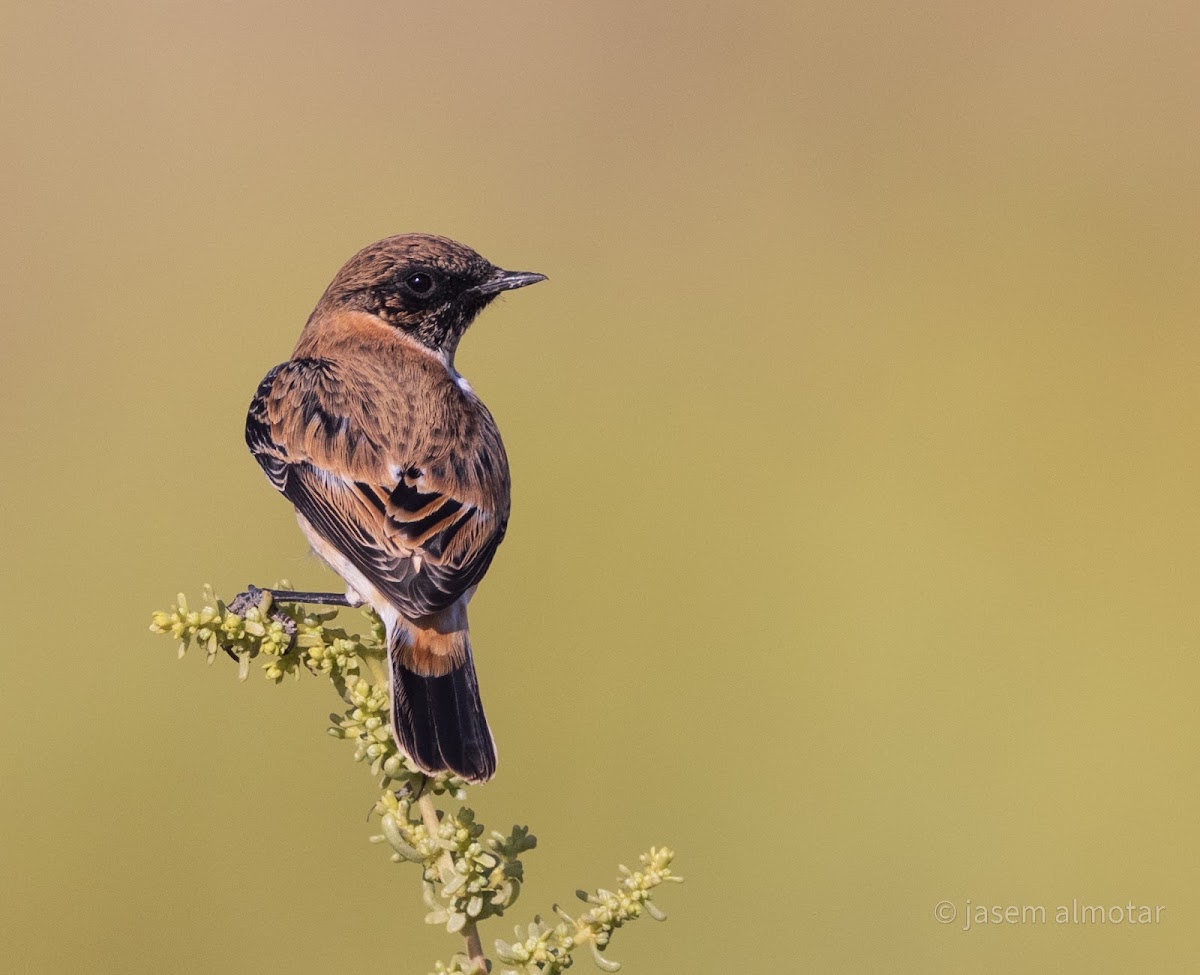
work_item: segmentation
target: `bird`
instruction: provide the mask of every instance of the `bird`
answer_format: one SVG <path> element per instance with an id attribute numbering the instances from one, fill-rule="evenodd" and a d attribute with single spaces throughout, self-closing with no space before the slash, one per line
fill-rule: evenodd
<path id="1" fill-rule="evenodd" d="M 305 324 L 289 360 L 271 369 L 259 385 L 248 410 L 244 439 L 272 485 L 293 504 L 300 527 L 314 552 L 346 582 L 346 594 L 271 591 L 279 599 L 353 606 L 367 603 L 384 622 L 390 675 L 391 729 L 399 750 L 426 776 L 446 772 L 476 784 L 494 776 L 498 757 L 480 697 L 466 609 L 505 535 L 510 511 L 510 469 L 496 421 L 454 364 L 459 341 L 480 312 L 501 293 L 547 280 L 543 273 L 502 270 L 465 245 L 441 236 L 411 233 L 388 237 L 362 248 L 337 272 Z"/>

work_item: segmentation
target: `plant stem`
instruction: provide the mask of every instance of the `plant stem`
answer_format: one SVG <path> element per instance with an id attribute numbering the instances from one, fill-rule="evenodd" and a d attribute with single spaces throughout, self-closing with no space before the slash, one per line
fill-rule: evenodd
<path id="1" fill-rule="evenodd" d="M 479 975 L 485 975 L 489 970 L 489 963 L 483 952 L 482 944 L 475 921 L 470 919 L 461 931 L 466 941 L 467 953 Z M 425 793 L 416 803 L 428 835 L 435 838 L 439 832 L 439 822 L 431 794 Z M 439 873 L 444 884 L 454 877 L 453 859 L 448 851 L 443 851 L 438 862 Z"/>
<path id="2" fill-rule="evenodd" d="M 431 838 L 437 838 L 439 834 L 439 821 L 432 797 L 429 793 L 424 793 L 416 803 L 427 832 Z M 443 884 L 453 878 L 454 870 L 453 861 L 449 851 L 443 850 L 438 862 L 439 871 Z"/>
<path id="3" fill-rule="evenodd" d="M 480 975 L 485 975 L 489 970 L 489 963 L 484 954 L 480 937 L 475 920 L 470 920 L 462 930 L 467 946 L 467 953 Z"/>

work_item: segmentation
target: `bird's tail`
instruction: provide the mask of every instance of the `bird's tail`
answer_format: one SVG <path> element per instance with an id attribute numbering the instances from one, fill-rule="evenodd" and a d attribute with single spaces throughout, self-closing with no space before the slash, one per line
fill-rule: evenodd
<path id="1" fill-rule="evenodd" d="M 434 627 L 424 628 L 400 619 L 389 629 L 389 652 L 392 687 L 392 727 L 398 746 L 413 763 L 428 775 L 448 770 L 471 782 L 485 782 L 494 775 L 498 757 L 482 705 L 466 627 L 443 633 Z"/>

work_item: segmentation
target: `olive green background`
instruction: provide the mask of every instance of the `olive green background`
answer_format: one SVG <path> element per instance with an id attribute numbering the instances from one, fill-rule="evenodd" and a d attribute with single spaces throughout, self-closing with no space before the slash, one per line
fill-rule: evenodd
<path id="1" fill-rule="evenodd" d="M 1200 951 L 1198 820 L 1200 293 L 1200 20 L 1194 3 L 458 3 L 9 3 L 2 51 L 3 539 L 4 652 L 0 656 L 0 967 L 16 972 L 425 972 L 459 940 L 424 925 L 416 875 L 368 844 L 371 779 L 324 730 L 334 697 L 325 681 L 238 684 L 224 657 L 210 669 L 146 630 L 150 612 L 210 581 L 223 593 L 286 576 L 302 587 L 333 584 L 241 443 L 244 410 L 261 375 L 284 357 L 329 277 L 360 246 L 390 233 L 423 229 L 462 239 L 500 265 L 546 272 L 551 282 L 499 300 L 467 335 L 458 362 L 501 423 L 515 475 L 510 535 L 473 605 L 474 644 L 502 770 L 471 802 L 496 827 L 527 822 L 541 838 L 513 924 L 599 884 L 651 843 L 674 845 L 686 883 L 661 895 L 671 920 L 620 931 L 610 952 L 630 972 L 1188 972 Z M 1159 924 L 1053 924 L 1056 905 L 1165 905 Z M 1046 907 L 1047 923 L 962 926 L 970 905 Z M 508 919 L 485 926 L 485 943 L 512 933 Z M 942 899 L 959 913 L 953 924 L 933 918 Z"/>

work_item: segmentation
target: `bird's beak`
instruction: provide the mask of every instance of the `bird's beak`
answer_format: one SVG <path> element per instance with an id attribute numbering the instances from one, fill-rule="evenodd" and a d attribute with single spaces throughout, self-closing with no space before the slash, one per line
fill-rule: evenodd
<path id="1" fill-rule="evenodd" d="M 504 291 L 520 288 L 547 280 L 547 275 L 534 272 L 519 272 L 496 269 L 492 276 L 472 289 L 478 294 L 489 296 Z"/>

